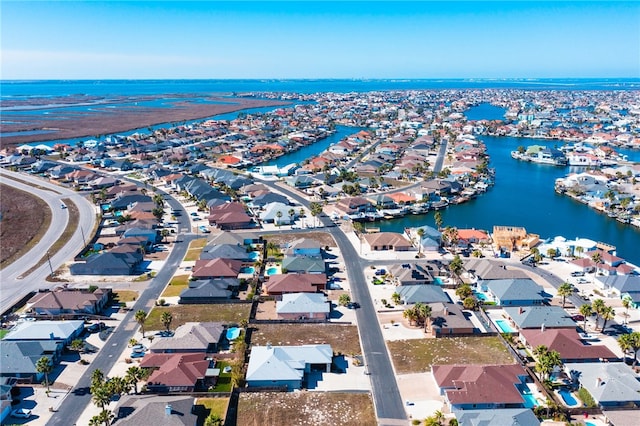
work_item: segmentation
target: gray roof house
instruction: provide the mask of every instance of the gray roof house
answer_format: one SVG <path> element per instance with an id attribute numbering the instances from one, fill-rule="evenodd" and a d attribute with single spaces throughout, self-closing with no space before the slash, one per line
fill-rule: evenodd
<path id="1" fill-rule="evenodd" d="M 252 346 L 249 363 L 247 369 L 246 380 L 248 387 L 266 387 L 285 386 L 289 391 L 302 388 L 305 374 L 310 372 L 312 367 L 320 367 L 326 371 L 330 371 L 333 355 L 333 351 L 330 345 L 326 344 L 318 345 L 284 346 Z"/>
<path id="2" fill-rule="evenodd" d="M 40 383 L 44 378 L 43 374 L 37 372 L 36 364 L 39 359 L 44 356 L 50 359 L 54 366 L 57 364 L 59 357 L 64 348 L 64 343 L 60 341 L 50 340 L 37 340 L 12 341 L 0 340 L 0 355 L 3 359 L 0 363 L 0 377 L 14 377 L 24 379 L 29 379 L 34 383 Z"/>
<path id="3" fill-rule="evenodd" d="M 288 293 L 282 295 L 282 300 L 276 302 L 276 313 L 278 318 L 287 319 L 326 319 L 329 315 L 331 308 L 326 296 L 322 293 Z"/>
<path id="4" fill-rule="evenodd" d="M 155 339 L 149 348 L 150 352 L 155 353 L 201 352 L 209 353 L 216 352 L 225 330 L 224 324 L 217 322 L 205 322 L 201 323 L 189 322 L 177 327 L 173 337 Z"/>
<path id="5" fill-rule="evenodd" d="M 203 424 L 207 413 L 206 407 L 199 405 L 194 405 L 195 398 L 191 396 L 126 395 L 121 397 L 115 410 L 117 416 L 113 424 L 119 426 L 159 425 L 166 426 L 191 426 Z"/>
<path id="6" fill-rule="evenodd" d="M 423 303 L 430 303 L 441 302 L 446 303 L 450 302 L 450 299 L 440 286 L 434 285 L 404 285 L 396 287 L 396 292 L 400 295 L 402 303 L 406 305 L 408 304 Z"/>
<path id="7" fill-rule="evenodd" d="M 122 253 L 110 251 L 109 252 L 99 253 L 89 256 L 85 262 L 80 262 L 73 264 L 69 267 L 71 275 L 129 275 L 133 274 L 143 258 L 142 254 L 137 251 Z"/>
<path id="8" fill-rule="evenodd" d="M 482 426 L 505 425 L 532 426 L 540 426 L 540 422 L 531 409 L 525 408 L 510 408 L 508 409 L 480 410 L 455 410 L 455 416 L 458 421 L 458 426 Z"/>
<path id="9" fill-rule="evenodd" d="M 473 274 L 481 280 L 511 279 L 528 278 L 528 277 L 524 271 L 516 269 L 506 269 L 506 265 L 502 262 L 479 258 L 472 258 L 464 262 L 464 266 L 465 270 Z"/>
<path id="10" fill-rule="evenodd" d="M 275 223 L 276 225 L 280 225 L 284 224 L 286 225 L 290 224 L 294 222 L 297 215 L 297 211 L 289 205 L 277 202 L 273 202 L 264 206 L 264 211 L 259 214 L 260 218 L 263 222 L 268 223 Z M 294 212 L 293 216 L 289 215 L 290 210 Z"/>
<path id="11" fill-rule="evenodd" d="M 282 269 L 288 272 L 299 273 L 305 273 L 318 274 L 326 272 L 326 266 L 324 261 L 322 258 L 291 256 L 285 256 L 282 262 Z"/>
<path id="12" fill-rule="evenodd" d="M 621 362 L 614 362 L 606 363 L 596 362 L 594 363 L 570 363 L 564 364 L 564 369 L 568 376 L 577 382 L 589 392 L 599 406 L 603 407 L 622 406 L 633 402 L 636 406 L 640 405 L 640 383 L 635 373 L 631 367 Z"/>
<path id="13" fill-rule="evenodd" d="M 488 280 L 481 280 L 478 284 L 484 292 L 488 290 L 498 306 L 520 306 L 543 305 L 547 299 L 544 294 L 544 289 L 529 278 L 524 279 L 510 279 Z"/>
<path id="14" fill-rule="evenodd" d="M 427 262 L 419 263 L 415 263 L 398 264 L 389 266 L 389 272 L 394 278 L 399 285 L 404 286 L 409 285 L 434 284 L 434 276 L 439 275 L 439 268 L 436 264 Z"/>
<path id="15" fill-rule="evenodd" d="M 569 314 L 560 306 L 527 306 L 525 307 L 505 307 L 504 310 L 519 329 L 536 328 L 575 328 L 576 324 Z"/>
<path id="16" fill-rule="evenodd" d="M 7 341 L 28 340 L 48 340 L 62 342 L 67 345 L 84 331 L 84 320 L 73 320 L 57 321 L 43 320 L 41 321 L 27 321 L 19 322 L 6 335 L 3 340 Z"/>
<path id="17" fill-rule="evenodd" d="M 250 256 L 245 247 L 231 244 L 223 244 L 219 245 L 207 246 L 201 254 L 200 259 L 214 259 L 219 258 L 239 260 L 246 262 L 252 262 Z"/>
<path id="18" fill-rule="evenodd" d="M 239 280 L 236 278 L 224 278 L 220 279 L 198 280 L 189 282 L 188 288 L 183 290 L 180 294 L 179 304 L 197 304 L 214 303 L 222 300 L 226 300 L 232 298 L 236 294 L 239 287 Z"/>

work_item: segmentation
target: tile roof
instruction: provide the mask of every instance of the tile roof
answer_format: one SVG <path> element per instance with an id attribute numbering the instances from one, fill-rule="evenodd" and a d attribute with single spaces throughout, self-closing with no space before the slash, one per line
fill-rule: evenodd
<path id="1" fill-rule="evenodd" d="M 606 345 L 598 345 L 586 344 L 581 340 L 579 335 L 575 329 L 547 329 L 543 331 L 539 329 L 524 329 L 520 333 L 532 348 L 542 345 L 546 346 L 550 350 L 558 351 L 562 360 L 603 359 L 616 359 L 618 358 Z"/>
<path id="2" fill-rule="evenodd" d="M 221 339 L 225 329 L 223 323 L 215 322 L 205 322 L 201 323 L 189 322 L 177 327 L 173 337 L 155 339 L 150 346 L 151 352 L 161 352 L 166 350 L 179 351 L 206 351 L 210 344 L 217 344 Z"/>
<path id="3" fill-rule="evenodd" d="M 210 361 L 204 358 L 204 354 L 200 353 L 188 353 L 184 354 L 164 353 L 151 353 L 144 356 L 139 367 L 148 368 L 153 367 L 157 368 L 149 377 L 147 381 L 149 384 L 162 385 L 169 387 L 185 387 L 194 386 L 198 380 L 204 379 L 206 371 L 210 365 Z"/>

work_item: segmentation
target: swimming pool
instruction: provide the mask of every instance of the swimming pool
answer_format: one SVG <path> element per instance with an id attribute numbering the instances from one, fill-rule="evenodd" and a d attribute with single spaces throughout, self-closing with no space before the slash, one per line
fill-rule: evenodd
<path id="1" fill-rule="evenodd" d="M 499 320 L 495 320 L 495 322 L 499 329 L 504 333 L 512 333 L 516 332 L 516 330 L 510 326 L 509 322 L 507 320 L 501 319 L 497 319 Z"/>
<path id="2" fill-rule="evenodd" d="M 577 401 L 569 390 L 562 388 L 564 389 L 560 389 L 558 393 L 559 393 L 562 398 L 567 406 L 574 406 L 578 404 L 578 401 Z"/>
<path id="3" fill-rule="evenodd" d="M 254 261 L 260 258 L 260 253 L 256 251 L 253 251 L 249 253 L 249 258 Z"/>
<path id="4" fill-rule="evenodd" d="M 444 283 L 442 279 L 443 278 L 438 277 L 434 277 L 434 284 L 439 285 L 443 285 Z"/>
<path id="5" fill-rule="evenodd" d="M 276 267 L 269 267 L 266 272 L 268 276 L 270 276 L 278 273 L 278 268 Z"/>
<path id="6" fill-rule="evenodd" d="M 484 293 L 476 292 L 475 291 L 475 296 L 476 296 L 478 300 L 485 301 L 487 301 L 488 300 L 486 295 Z"/>
<path id="7" fill-rule="evenodd" d="M 253 267 L 245 267 L 241 268 L 240 272 L 244 274 L 253 274 L 255 272 L 255 268 Z"/>
<path id="8" fill-rule="evenodd" d="M 231 327 L 233 328 L 229 328 L 226 333 L 226 338 L 231 341 L 236 339 L 239 337 L 241 330 L 240 328 L 236 327 Z"/>
<path id="9" fill-rule="evenodd" d="M 517 387 L 524 401 L 524 404 L 525 408 L 533 408 L 539 405 L 539 403 L 528 387 L 524 385 L 518 385 Z"/>

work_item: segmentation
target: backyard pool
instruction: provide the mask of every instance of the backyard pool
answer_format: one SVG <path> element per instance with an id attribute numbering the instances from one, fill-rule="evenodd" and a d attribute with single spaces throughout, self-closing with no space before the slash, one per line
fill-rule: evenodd
<path id="1" fill-rule="evenodd" d="M 558 393 L 559 393 L 566 405 L 570 407 L 575 406 L 579 403 L 578 402 L 574 397 L 572 393 L 568 390 L 563 388 L 564 389 L 560 389 Z"/>
<path id="2" fill-rule="evenodd" d="M 249 258 L 254 261 L 259 259 L 260 255 L 260 253 L 256 251 L 253 251 L 249 253 Z"/>
<path id="3" fill-rule="evenodd" d="M 444 283 L 442 279 L 443 278 L 438 277 L 434 277 L 434 284 L 439 285 L 443 285 Z"/>
<path id="4" fill-rule="evenodd" d="M 497 319 L 499 320 L 495 320 L 495 322 L 499 329 L 504 333 L 513 333 L 517 331 L 512 327 L 511 326 L 507 320 L 501 319 Z"/>
<path id="5" fill-rule="evenodd" d="M 253 267 L 243 267 L 242 269 L 241 267 L 240 273 L 247 274 L 254 274 L 255 270 L 255 268 Z"/>
<path id="6" fill-rule="evenodd" d="M 237 327 L 231 327 L 233 328 L 229 328 L 226 333 L 226 338 L 230 341 L 237 339 L 239 337 L 241 329 Z"/>
<path id="7" fill-rule="evenodd" d="M 538 401 L 537 400 L 528 387 L 524 385 L 519 385 L 517 387 L 524 401 L 524 404 L 525 408 L 533 408 L 539 405 Z"/>
<path id="8" fill-rule="evenodd" d="M 271 267 L 267 269 L 266 274 L 269 276 L 274 275 L 278 273 L 278 268 L 276 267 Z"/>
<path id="9" fill-rule="evenodd" d="M 484 293 L 476 292 L 474 293 L 478 300 L 482 301 L 486 301 L 488 300 L 486 295 Z"/>

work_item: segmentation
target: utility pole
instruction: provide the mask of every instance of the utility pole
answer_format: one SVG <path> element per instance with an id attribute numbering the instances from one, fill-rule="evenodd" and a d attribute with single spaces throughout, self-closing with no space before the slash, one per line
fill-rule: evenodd
<path id="1" fill-rule="evenodd" d="M 80 227 L 81 232 L 84 246 L 86 247 L 86 241 L 85 236 L 83 230 L 83 229 L 84 228 Z"/>
<path id="2" fill-rule="evenodd" d="M 51 273 L 50 272 L 50 277 L 52 277 L 54 273 L 53 270 L 50 258 L 50 254 L 48 250 L 47 251 L 47 258 Z"/>

